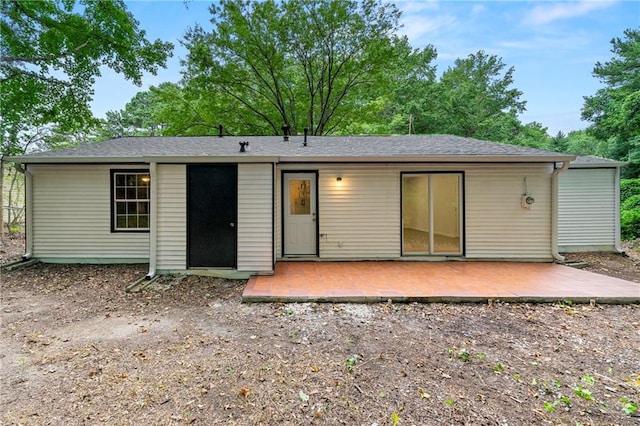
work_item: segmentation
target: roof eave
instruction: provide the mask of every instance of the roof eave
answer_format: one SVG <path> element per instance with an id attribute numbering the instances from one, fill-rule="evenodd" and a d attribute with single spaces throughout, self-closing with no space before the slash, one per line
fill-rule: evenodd
<path id="1" fill-rule="evenodd" d="M 147 156 L 143 157 L 145 162 L 168 163 L 277 163 L 280 159 L 276 156 L 248 155 L 237 155 L 231 156 L 202 154 L 198 156 Z"/>
<path id="2" fill-rule="evenodd" d="M 71 157 L 43 156 L 39 157 L 35 156 L 16 156 L 14 157 L 5 158 L 4 161 L 22 164 L 68 164 L 87 163 L 91 164 L 102 163 L 145 163 L 144 158 L 140 156 L 134 157 L 120 157 L 108 156 L 86 157 Z"/>
<path id="3" fill-rule="evenodd" d="M 622 162 L 611 161 L 607 162 L 603 162 L 581 163 L 570 164 L 570 169 L 585 168 L 620 168 L 628 165 L 630 162 Z"/>
<path id="4" fill-rule="evenodd" d="M 500 156 L 460 155 L 445 155 L 441 156 L 360 156 L 356 157 L 346 156 L 283 156 L 279 157 L 279 162 L 286 163 L 311 163 L 315 162 L 332 163 L 350 163 L 371 162 L 390 163 L 394 162 L 401 163 L 423 162 L 434 163 L 552 163 L 569 161 L 573 161 L 577 157 L 570 155 L 555 155 L 551 156 L 535 155 L 504 155 Z"/>
<path id="5" fill-rule="evenodd" d="M 413 156 L 285 156 L 239 155 L 229 156 L 204 154 L 197 156 L 138 156 L 132 157 L 110 156 L 86 157 L 71 157 L 41 156 L 43 157 L 20 156 L 5 158 L 4 161 L 22 164 L 100 164 L 109 163 L 120 164 L 149 163 L 153 162 L 160 163 L 279 163 L 362 163 L 371 162 L 388 163 L 392 162 L 401 163 L 423 162 L 436 163 L 550 163 L 572 161 L 577 157 L 570 155 L 555 155 L 551 156 L 539 155 L 471 155 Z M 574 165 L 578 167 L 590 167 L 587 165 Z M 619 163 L 619 168 L 627 163 Z"/>
<path id="6" fill-rule="evenodd" d="M 209 155 L 204 154 L 197 156 L 141 156 L 131 157 L 109 156 L 87 157 L 67 157 L 44 156 L 40 157 L 24 156 L 19 156 L 6 158 L 2 161 L 24 164 L 102 164 L 106 163 L 117 164 L 135 164 L 156 162 L 157 163 L 252 163 L 277 162 L 279 157 L 273 156 L 231 156 Z"/>

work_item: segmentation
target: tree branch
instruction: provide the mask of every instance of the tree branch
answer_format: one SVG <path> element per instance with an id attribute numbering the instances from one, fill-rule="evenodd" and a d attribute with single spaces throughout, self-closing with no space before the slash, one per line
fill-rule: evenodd
<path id="1" fill-rule="evenodd" d="M 24 57 L 4 56 L 0 56 L 0 63 L 7 62 L 22 62 L 31 63 L 44 62 L 67 57 L 77 52 L 89 44 L 89 40 L 86 41 L 72 50 L 68 51 L 68 52 L 56 55 L 50 55 L 30 58 Z"/>

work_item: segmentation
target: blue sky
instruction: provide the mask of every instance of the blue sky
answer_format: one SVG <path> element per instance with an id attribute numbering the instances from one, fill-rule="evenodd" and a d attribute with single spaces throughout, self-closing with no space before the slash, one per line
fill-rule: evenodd
<path id="1" fill-rule="evenodd" d="M 407 35 L 412 46 L 419 48 L 431 43 L 438 51 L 437 67 L 439 75 L 454 63 L 455 58 L 465 57 L 480 50 L 499 56 L 508 67 L 515 66 L 515 87 L 523 92 L 522 99 L 527 100 L 527 110 L 520 118 L 524 122 L 538 121 L 548 128 L 550 134 L 585 128 L 589 124 L 579 119 L 584 96 L 593 94 L 602 85 L 591 73 L 596 62 L 605 62 L 612 57 L 610 40 L 614 37 L 622 37 L 624 29 L 640 27 L 640 1 L 480 1 L 420 1 L 398 1 L 394 3 L 403 11 L 401 33 Z M 167 69 L 160 70 L 157 76 L 145 75 L 142 87 L 137 87 L 109 70 L 103 71 L 103 76 L 96 81 L 94 101 L 92 107 L 95 115 L 102 118 L 107 110 L 120 110 L 139 91 L 166 81 L 177 82 L 181 78 L 179 60 L 186 57 L 186 51 L 179 43 L 187 28 L 199 23 L 206 29 L 210 28 L 208 8 L 210 2 L 194 0 L 188 2 L 174 1 L 145 0 L 127 2 L 127 6 L 151 39 L 158 38 L 175 43 L 174 57 L 169 60 Z"/>

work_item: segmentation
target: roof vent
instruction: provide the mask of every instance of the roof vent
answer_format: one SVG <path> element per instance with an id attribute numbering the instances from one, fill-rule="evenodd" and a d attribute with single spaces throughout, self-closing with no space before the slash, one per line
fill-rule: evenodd
<path id="1" fill-rule="evenodd" d="M 216 127 L 218 127 L 219 135 L 218 135 L 221 139 L 223 136 L 223 126 L 224 125 L 220 124 Z"/>
<path id="2" fill-rule="evenodd" d="M 283 133 L 283 140 L 284 142 L 288 142 L 289 141 L 290 131 L 290 127 L 289 125 L 285 123 L 282 127 Z"/>
<path id="3" fill-rule="evenodd" d="M 304 147 L 308 146 L 307 139 L 309 129 L 308 127 L 304 127 L 303 132 L 304 130 L 304 136 L 303 145 Z"/>
<path id="4" fill-rule="evenodd" d="M 239 142 L 240 147 L 240 151 L 241 153 L 248 152 L 250 148 L 249 146 L 249 142 L 247 141 L 243 141 L 245 142 Z"/>

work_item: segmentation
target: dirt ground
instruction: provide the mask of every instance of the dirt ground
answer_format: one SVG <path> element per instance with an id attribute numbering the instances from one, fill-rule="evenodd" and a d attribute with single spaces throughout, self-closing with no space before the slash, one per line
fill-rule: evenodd
<path id="1" fill-rule="evenodd" d="M 147 265 L 35 265 L 1 274 L 0 424 L 66 425 L 97 424 L 174 425 L 195 424 L 274 424 L 418 425 L 445 424 L 502 425 L 556 424 L 577 425 L 640 425 L 640 305 L 574 305 L 569 301 L 553 304 L 340 304 L 241 304 L 241 293 L 245 282 L 195 276 L 162 278 L 153 289 L 133 294 L 124 292 L 126 285 L 145 274 Z M 570 260 L 589 261 L 589 268 L 639 281 L 640 261 L 634 256 L 573 254 Z M 6 243 L 2 248 L 4 262 L 13 254 Z"/>

